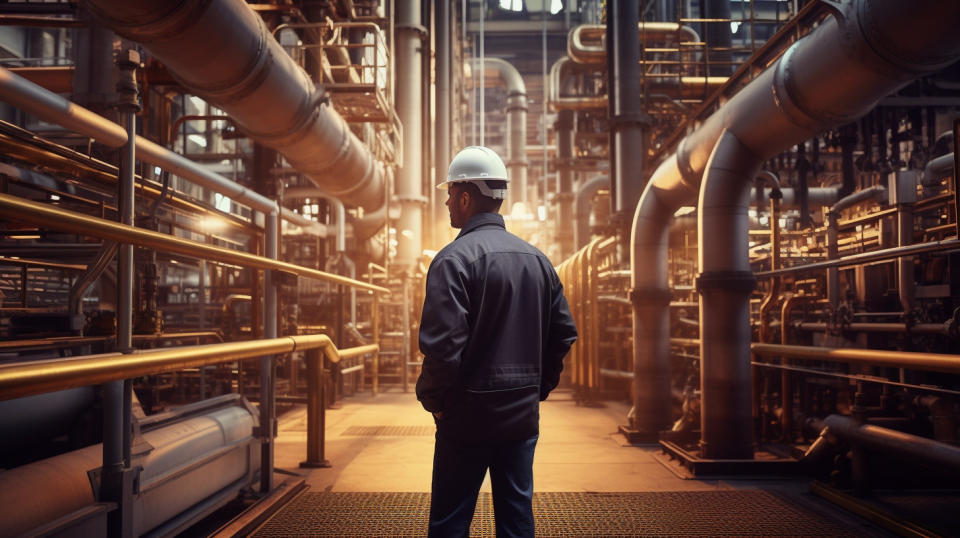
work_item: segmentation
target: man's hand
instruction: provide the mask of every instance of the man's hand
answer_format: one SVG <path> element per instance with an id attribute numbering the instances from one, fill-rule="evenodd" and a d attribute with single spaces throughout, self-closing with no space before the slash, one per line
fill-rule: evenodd
<path id="1" fill-rule="evenodd" d="M 442 419 L 443 415 L 442 411 L 438 412 L 434 412 L 432 413 L 435 419 L 440 420 Z"/>

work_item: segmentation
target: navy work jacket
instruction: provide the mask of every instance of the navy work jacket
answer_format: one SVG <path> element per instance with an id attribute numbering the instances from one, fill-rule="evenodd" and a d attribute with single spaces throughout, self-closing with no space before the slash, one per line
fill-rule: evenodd
<path id="1" fill-rule="evenodd" d="M 427 411 L 443 413 L 437 422 L 438 432 L 465 441 L 521 440 L 539 433 L 539 404 L 559 382 L 563 359 L 578 336 L 558 276 L 547 257 L 531 245 L 506 231 L 503 218 L 497 213 L 479 213 L 470 218 L 455 240 L 437 254 L 428 271 L 418 344 L 424 357 L 421 375 L 416 384 L 417 397 Z"/>

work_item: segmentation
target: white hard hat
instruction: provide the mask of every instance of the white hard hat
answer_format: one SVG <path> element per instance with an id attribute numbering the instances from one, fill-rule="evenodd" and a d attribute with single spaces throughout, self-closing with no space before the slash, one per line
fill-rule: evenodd
<path id="1" fill-rule="evenodd" d="M 436 187 L 441 188 L 451 183 L 468 181 L 474 183 L 483 195 L 496 199 L 504 199 L 506 195 L 506 189 L 490 189 L 484 181 L 489 180 L 509 182 L 506 168 L 503 162 L 496 152 L 488 148 L 480 146 L 469 146 L 460 151 L 450 163 L 446 180 Z"/>

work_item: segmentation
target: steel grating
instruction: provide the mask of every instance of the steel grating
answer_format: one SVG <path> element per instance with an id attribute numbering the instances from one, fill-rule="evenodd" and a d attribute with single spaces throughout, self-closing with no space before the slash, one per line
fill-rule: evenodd
<path id="1" fill-rule="evenodd" d="M 375 426 L 351 426 L 344 431 L 341 435 L 346 436 L 371 436 L 375 437 L 398 436 L 422 436 L 433 435 L 435 431 L 435 427 L 431 426 L 390 426 L 379 425 Z"/>
<path id="2" fill-rule="evenodd" d="M 724 490 L 689 492 L 598 493 L 535 493 L 534 500 L 537 536 L 552 537 L 593 536 L 627 537 L 632 536 L 863 536 L 865 529 L 787 502 L 762 490 Z M 258 530 L 255 536 L 334 536 L 351 537 L 394 536 L 398 537 L 425 536 L 430 493 L 304 493 Z M 480 494 L 470 536 L 495 536 L 492 500 L 489 492 Z"/>

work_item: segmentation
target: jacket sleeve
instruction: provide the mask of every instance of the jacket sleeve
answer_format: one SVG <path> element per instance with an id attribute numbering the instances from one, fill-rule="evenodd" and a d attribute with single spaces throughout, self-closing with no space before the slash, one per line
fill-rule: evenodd
<path id="1" fill-rule="evenodd" d="M 553 281 L 550 320 L 542 368 L 542 376 L 540 392 L 540 400 L 545 400 L 551 391 L 558 385 L 563 367 L 563 359 L 577 338 L 577 330 L 564 295 L 562 284 L 554 272 L 552 276 Z"/>
<path id="2" fill-rule="evenodd" d="M 447 256 L 433 261 L 427 274 L 425 296 L 419 334 L 419 348 L 424 357 L 421 374 L 416 385 L 417 398 L 428 412 L 444 411 L 446 394 L 457 382 L 461 357 L 469 335 L 467 319 L 469 308 L 469 298 L 466 286 L 467 276 L 462 264 L 455 258 Z"/>

